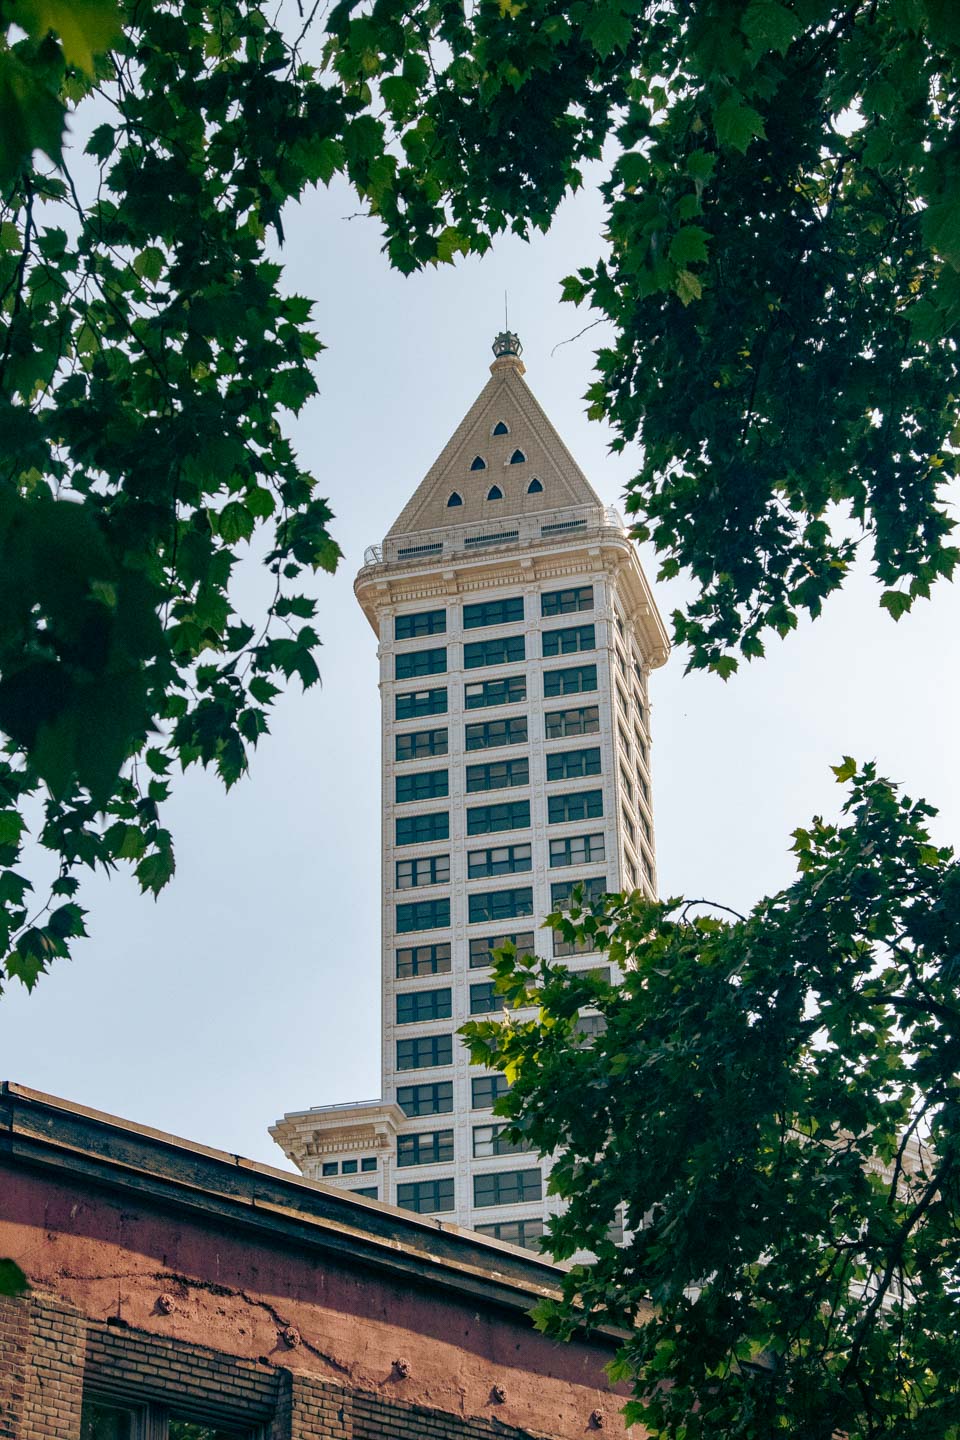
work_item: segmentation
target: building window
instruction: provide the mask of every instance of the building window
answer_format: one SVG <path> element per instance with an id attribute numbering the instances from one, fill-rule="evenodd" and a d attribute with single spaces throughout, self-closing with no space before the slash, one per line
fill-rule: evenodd
<path id="1" fill-rule="evenodd" d="M 528 887 L 517 888 L 470 895 L 468 902 L 468 915 L 469 923 L 481 923 L 531 915 L 533 910 L 532 888 Z"/>
<path id="2" fill-rule="evenodd" d="M 452 1046 L 453 1036 L 449 1033 L 401 1039 L 396 1042 L 396 1070 L 431 1068 L 452 1064 Z"/>
<path id="3" fill-rule="evenodd" d="M 474 1176 L 474 1205 L 479 1208 L 533 1202 L 542 1199 L 542 1180 L 539 1168 L 520 1171 L 497 1172 Z"/>
<path id="4" fill-rule="evenodd" d="M 454 1157 L 454 1133 L 452 1129 L 409 1135 L 400 1135 L 397 1140 L 396 1161 L 398 1168 L 452 1162 Z"/>
<path id="5" fill-rule="evenodd" d="M 500 487 L 494 484 L 489 490 L 486 497 L 487 501 L 497 501 L 503 499 L 503 493 Z"/>
<path id="6" fill-rule="evenodd" d="M 591 818 L 603 818 L 603 797 L 601 789 L 583 792 L 575 792 L 562 795 L 552 795 L 548 797 L 548 823 L 553 824 L 579 821 Z"/>
<path id="7" fill-rule="evenodd" d="M 397 1103 L 406 1116 L 410 1118 L 433 1114 L 451 1113 L 453 1109 L 453 1086 L 451 1081 L 402 1086 L 397 1087 Z"/>
<path id="8" fill-rule="evenodd" d="M 532 847 L 530 843 L 499 846 L 468 852 L 468 879 L 485 878 L 505 874 L 529 871 L 532 867 Z"/>
<path id="9" fill-rule="evenodd" d="M 586 907 L 595 903 L 607 892 L 605 877 L 592 877 L 585 880 L 577 880 L 551 883 L 551 904 L 554 911 L 569 906 L 574 888 L 579 888 L 582 892 L 581 904 Z"/>
<path id="10" fill-rule="evenodd" d="M 490 1109 L 499 1098 L 507 1093 L 510 1087 L 505 1076 L 500 1074 L 471 1079 L 471 1100 L 473 1109 Z"/>
<path id="11" fill-rule="evenodd" d="M 396 995 L 396 1024 L 410 1024 L 451 1018 L 452 993 L 450 987 L 403 993 Z"/>
<path id="12" fill-rule="evenodd" d="M 524 603 L 522 596 L 463 605 L 463 629 L 478 628 L 508 623 L 522 622 L 524 615 Z"/>
<path id="13" fill-rule="evenodd" d="M 461 495 L 454 490 L 449 497 L 447 503 L 447 507 L 450 508 L 462 506 L 463 502 Z"/>
<path id="14" fill-rule="evenodd" d="M 471 472 L 484 470 L 487 468 L 485 460 L 481 456 L 477 455 L 474 458 L 470 466 Z"/>
<path id="15" fill-rule="evenodd" d="M 595 733 L 599 733 L 599 708 L 595 706 L 586 706 L 545 713 L 545 738 L 551 739 Z"/>
<path id="16" fill-rule="evenodd" d="M 630 775 L 621 764 L 620 773 L 621 784 L 624 794 L 632 806 L 634 802 L 633 790 Z"/>
<path id="17" fill-rule="evenodd" d="M 107 1401 L 85 1398 L 82 1405 L 79 1440 L 151 1440 L 253 1440 L 254 1431 L 222 1426 L 208 1419 L 194 1420 L 173 1417 L 168 1414 L 167 1407 L 150 1404 L 129 1406 L 112 1399 Z"/>
<path id="18" fill-rule="evenodd" d="M 540 480 L 534 477 L 530 482 L 527 488 L 527 494 L 536 494 L 543 493 L 544 488 Z"/>
<path id="19" fill-rule="evenodd" d="M 553 953 L 555 958 L 565 958 L 592 953 L 596 947 L 595 937 L 585 937 L 572 941 L 564 940 L 557 931 L 553 934 Z"/>
<path id="20" fill-rule="evenodd" d="M 376 1171 L 378 1162 L 376 1157 L 365 1157 L 361 1159 L 360 1166 L 362 1172 L 371 1172 Z"/>
<path id="21" fill-rule="evenodd" d="M 556 752 L 547 756 L 546 767 L 547 782 L 582 777 L 601 773 L 601 753 L 599 747 L 565 752 Z"/>
<path id="22" fill-rule="evenodd" d="M 467 835 L 471 836 L 529 827 L 530 823 L 530 800 L 524 800 L 472 808 L 467 810 Z"/>
<path id="23" fill-rule="evenodd" d="M 410 803 L 432 798 L 447 798 L 449 788 L 448 772 L 445 768 L 397 776 L 395 780 L 395 797 L 397 803 Z"/>
<path id="24" fill-rule="evenodd" d="M 466 710 L 521 702 L 526 700 L 527 695 L 526 678 L 523 673 L 512 676 L 469 683 L 464 686 L 464 702 Z"/>
<path id="25" fill-rule="evenodd" d="M 397 641 L 446 632 L 446 613 L 444 608 L 430 611 L 395 616 L 394 624 L 394 637 Z"/>
<path id="26" fill-rule="evenodd" d="M 550 867 L 597 863 L 605 859 L 604 837 L 602 833 L 551 840 L 550 845 Z"/>
<path id="27" fill-rule="evenodd" d="M 464 643 L 464 668 L 478 668 L 483 666 L 517 662 L 525 660 L 525 644 L 523 635 L 500 636 L 481 641 Z"/>
<path id="28" fill-rule="evenodd" d="M 367 1198 L 375 1200 L 379 1199 L 379 1191 L 377 1186 L 361 1186 L 363 1187 L 351 1188 L 346 1192 L 363 1198 Z M 195 1437 L 191 1435 L 191 1440 L 207 1440 L 207 1438 L 203 1433 Z"/>
<path id="29" fill-rule="evenodd" d="M 632 842 L 636 844 L 635 828 L 629 815 L 626 807 L 622 807 L 621 812 L 623 821 L 627 834 Z"/>
<path id="30" fill-rule="evenodd" d="M 492 431 L 492 435 L 505 435 L 509 433 L 509 429 L 507 425 L 503 420 L 499 420 L 494 427 Z"/>
<path id="31" fill-rule="evenodd" d="M 503 1000 L 497 995 L 493 982 L 484 982 L 470 985 L 470 1015 L 490 1013 L 503 1008 Z"/>
<path id="32" fill-rule="evenodd" d="M 434 714 L 445 714 L 448 708 L 446 687 L 436 688 L 395 695 L 395 720 L 406 720 Z"/>
<path id="33" fill-rule="evenodd" d="M 542 656 L 547 658 L 595 649 L 595 628 L 593 624 L 546 631 L 542 633 Z"/>
<path id="34" fill-rule="evenodd" d="M 322 1162 L 322 1176 L 324 1178 L 337 1175 L 339 1170 L 338 1162 Z"/>
<path id="35" fill-rule="evenodd" d="M 395 757 L 398 762 L 413 760 L 433 756 L 447 755 L 448 751 L 448 729 L 439 728 L 398 734 L 395 738 Z"/>
<path id="36" fill-rule="evenodd" d="M 529 762 L 527 757 L 520 757 L 516 759 L 466 766 L 466 789 L 468 793 L 527 785 L 529 781 Z"/>
<path id="37" fill-rule="evenodd" d="M 619 646 L 615 646 L 614 651 L 616 663 L 621 675 L 625 680 L 625 660 Z"/>
<path id="38" fill-rule="evenodd" d="M 465 747 L 468 751 L 527 742 L 528 737 L 528 725 L 526 716 L 518 716 L 507 719 L 469 724 L 465 727 Z"/>
<path id="39" fill-rule="evenodd" d="M 622 1245 L 624 1241 L 624 1213 L 622 1207 L 618 1207 L 613 1220 L 607 1230 L 607 1237 L 610 1242 L 615 1245 Z"/>
<path id="40" fill-rule="evenodd" d="M 568 589 L 541 593 L 541 615 L 546 617 L 575 612 L 594 608 L 593 586 L 586 586 Z"/>
<path id="41" fill-rule="evenodd" d="M 416 843 L 426 843 L 449 839 L 449 812 L 432 812 L 422 815 L 398 817 L 395 821 L 395 843 L 400 846 Z"/>
<path id="42" fill-rule="evenodd" d="M 342 1161 L 341 1169 L 341 1173 L 345 1175 L 350 1174 L 356 1174 L 358 1171 L 358 1161 L 354 1159 Z"/>
<path id="43" fill-rule="evenodd" d="M 436 647 L 431 649 L 421 650 L 395 655 L 395 679 L 400 680 L 409 679 L 447 671 L 447 656 L 446 647 Z"/>
<path id="44" fill-rule="evenodd" d="M 398 861 L 395 865 L 395 884 L 397 889 L 405 889 L 449 883 L 450 875 L 449 854 L 440 856 L 420 857 Z"/>
<path id="45" fill-rule="evenodd" d="M 492 952 L 510 944 L 514 945 L 518 955 L 534 954 L 534 932 L 522 932 L 512 934 L 504 934 L 482 938 L 474 938 L 469 940 L 469 963 L 471 968 L 488 967 L 492 962 Z"/>
<path id="46" fill-rule="evenodd" d="M 477 1233 L 530 1250 L 538 1251 L 542 1249 L 540 1242 L 544 1234 L 544 1221 L 539 1218 L 530 1218 L 475 1226 Z"/>
<path id="47" fill-rule="evenodd" d="M 616 626 L 619 633 L 622 638 L 625 637 L 625 629 L 624 622 L 618 611 L 614 608 L 614 617 Z"/>
<path id="48" fill-rule="evenodd" d="M 421 976 L 451 972 L 451 946 L 448 941 L 429 945 L 399 948 L 395 953 L 397 978 L 415 978 Z"/>
<path id="49" fill-rule="evenodd" d="M 396 933 L 407 933 L 415 931 L 449 927 L 450 923 L 450 898 L 436 899 L 396 905 Z"/>
<path id="50" fill-rule="evenodd" d="M 571 694 L 593 691 L 597 690 L 597 666 L 593 664 L 567 668 L 560 670 L 544 671 L 543 678 L 545 699 Z"/>
<path id="51" fill-rule="evenodd" d="M 531 1147 L 525 1139 L 518 1142 L 512 1142 L 506 1138 L 510 1127 L 504 1123 L 473 1127 L 473 1158 L 485 1158 L 522 1153 L 528 1153 Z"/>
<path id="52" fill-rule="evenodd" d="M 606 1031 L 607 1023 L 604 1016 L 597 1014 L 580 1015 L 573 1032 L 578 1041 L 578 1048 L 583 1048 L 590 1044 L 593 1040 Z"/>
<path id="53" fill-rule="evenodd" d="M 397 1207 L 423 1214 L 447 1212 L 454 1210 L 454 1181 L 452 1177 L 441 1179 L 397 1184 Z"/>
<path id="54" fill-rule="evenodd" d="M 512 465 L 525 463 L 527 458 L 524 452 L 518 448 L 511 455 L 509 463 Z"/>

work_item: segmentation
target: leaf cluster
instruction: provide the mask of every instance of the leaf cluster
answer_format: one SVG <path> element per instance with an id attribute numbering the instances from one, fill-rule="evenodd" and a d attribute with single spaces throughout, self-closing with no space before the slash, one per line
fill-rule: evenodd
<path id="1" fill-rule="evenodd" d="M 955 1319 L 960 1290 L 960 1004 L 960 863 L 929 838 L 930 809 L 850 760 L 836 770 L 851 787 L 839 825 L 817 819 L 794 835 L 798 878 L 741 919 L 721 918 L 702 902 L 650 902 L 638 892 L 548 920 L 565 939 L 580 941 L 620 968 L 617 982 L 504 951 L 495 968 L 509 1016 L 466 1026 L 473 1058 L 508 1074 L 513 1084 L 496 1108 L 553 1162 L 549 1188 L 565 1205 L 550 1225 L 549 1250 L 575 1262 L 565 1278 L 563 1303 L 541 1308 L 540 1324 L 564 1337 L 583 1324 L 615 1324 L 631 1332 L 611 1372 L 633 1388 L 627 1415 L 668 1440 L 795 1435 L 919 1440 L 952 1433 L 960 1375 Z M 577 1032 L 584 1009 L 598 1011 L 605 1023 L 586 1046 Z M 621 1249 L 607 1235 L 618 1210 L 626 1213 L 628 1241 Z"/>

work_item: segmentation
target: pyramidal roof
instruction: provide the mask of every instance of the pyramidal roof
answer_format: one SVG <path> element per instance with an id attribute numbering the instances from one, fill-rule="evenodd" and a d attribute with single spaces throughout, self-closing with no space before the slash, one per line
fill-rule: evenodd
<path id="1" fill-rule="evenodd" d="M 495 339 L 491 377 L 388 532 L 389 539 L 456 524 L 498 520 L 546 511 L 602 504 L 523 378 L 525 372 L 518 337 L 506 331 Z"/>

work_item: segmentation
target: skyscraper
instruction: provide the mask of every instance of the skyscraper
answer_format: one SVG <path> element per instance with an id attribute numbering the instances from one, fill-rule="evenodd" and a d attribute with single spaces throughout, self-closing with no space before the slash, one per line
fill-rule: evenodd
<path id="1" fill-rule="evenodd" d="M 588 895 L 636 887 L 656 895 L 652 810 L 650 801 L 648 672 L 667 659 L 668 639 L 635 550 L 616 511 L 606 510 L 527 386 L 517 336 L 506 331 L 496 338 L 490 379 L 384 539 L 366 552 L 355 593 L 379 640 L 382 723 L 382 1099 L 288 1113 L 270 1131 L 304 1175 L 535 1248 L 551 1206 L 545 1184 L 548 1163 L 503 1141 L 492 1107 L 506 1081 L 472 1067 L 456 1031 L 468 1018 L 498 1010 L 489 974 L 490 952 L 509 937 L 522 950 L 564 958 L 572 966 L 593 968 L 590 957 L 539 927 L 580 882 Z"/>

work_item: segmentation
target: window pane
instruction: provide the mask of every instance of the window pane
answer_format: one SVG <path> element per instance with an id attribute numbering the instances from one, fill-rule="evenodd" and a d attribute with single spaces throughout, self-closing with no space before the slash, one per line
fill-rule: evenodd
<path id="1" fill-rule="evenodd" d="M 464 701 L 466 710 L 521 702 L 527 698 L 526 675 L 520 674 L 501 678 L 469 683 L 464 686 Z"/>
<path id="2" fill-rule="evenodd" d="M 603 798 L 600 789 L 582 792 L 573 792 L 561 795 L 552 795 L 548 797 L 548 822 L 552 824 L 603 817 Z"/>
<path id="3" fill-rule="evenodd" d="M 448 1211 L 454 1209 L 454 1182 L 452 1177 L 443 1179 L 401 1184 L 397 1186 L 397 1206 L 420 1213 L 434 1213 Z"/>
<path id="4" fill-rule="evenodd" d="M 82 1440 L 133 1440 L 135 1433 L 134 1426 L 135 1412 L 125 1408 L 121 1408 L 88 1399 L 82 1406 L 80 1435 Z"/>
<path id="5" fill-rule="evenodd" d="M 395 821 L 395 843 L 400 846 L 416 843 L 427 843 L 438 840 L 445 840 L 449 838 L 449 812 L 431 812 L 422 815 L 398 817 Z"/>
<path id="6" fill-rule="evenodd" d="M 454 1155 L 454 1133 L 452 1129 L 399 1136 L 397 1140 L 397 1166 L 401 1167 L 452 1162 Z"/>
<path id="7" fill-rule="evenodd" d="M 527 887 L 469 895 L 468 906 L 469 923 L 478 923 L 531 915 L 533 911 L 532 888 Z"/>
<path id="8" fill-rule="evenodd" d="M 452 1064 L 452 1035 L 448 1033 L 439 1035 L 425 1036 L 398 1040 L 396 1044 L 397 1070 L 437 1067 Z"/>
<path id="9" fill-rule="evenodd" d="M 494 762 L 466 767 L 466 789 L 468 793 L 527 785 L 529 781 L 529 762 L 527 757 L 521 757 L 516 759 Z"/>
<path id="10" fill-rule="evenodd" d="M 409 803 L 431 798 L 442 798 L 448 796 L 448 771 L 443 769 L 412 774 L 398 775 L 395 781 L 395 797 L 397 803 Z"/>
<path id="11" fill-rule="evenodd" d="M 440 1019 L 451 1018 L 451 988 L 443 988 L 403 993 L 396 996 L 396 1019 L 398 1024 L 407 1024 Z"/>
<path id="12" fill-rule="evenodd" d="M 468 724 L 465 728 L 465 746 L 468 751 L 526 742 L 528 735 L 527 716 L 518 716 L 507 719 Z"/>
<path id="13" fill-rule="evenodd" d="M 445 609 L 440 609 L 419 613 L 396 616 L 394 623 L 394 635 L 397 640 L 407 639 L 419 636 L 445 632 L 446 628 Z"/>
<path id="14" fill-rule="evenodd" d="M 522 622 L 524 615 L 523 596 L 519 596 L 506 599 L 463 605 L 463 625 L 465 629 L 512 622 Z"/>
<path id="15" fill-rule="evenodd" d="M 601 773 L 601 753 L 599 747 L 594 748 L 547 754 L 546 779 L 550 781 L 583 777 Z"/>
<path id="16" fill-rule="evenodd" d="M 448 708 L 446 686 L 433 689 L 416 691 L 395 695 L 395 720 L 405 720 L 427 715 L 446 713 Z"/>
<path id="17" fill-rule="evenodd" d="M 534 954 L 534 932 L 520 932 L 519 933 L 494 935 L 480 938 L 472 938 L 469 942 L 469 963 L 471 968 L 486 967 L 492 963 L 492 952 L 511 942 L 519 955 Z"/>
<path id="18" fill-rule="evenodd" d="M 440 900 L 424 901 L 401 904 L 396 907 L 396 928 L 398 933 L 406 933 L 414 931 L 445 927 L 450 925 L 450 902 L 448 897 Z"/>
<path id="19" fill-rule="evenodd" d="M 396 950 L 396 974 L 398 978 L 408 978 L 431 974 L 448 973 L 451 969 L 451 947 L 449 943 L 436 944 L 401 948 Z"/>
<path id="20" fill-rule="evenodd" d="M 544 631 L 542 635 L 542 655 L 546 657 L 570 654 L 595 648 L 595 626 L 589 625 Z"/>
<path id="21" fill-rule="evenodd" d="M 464 668 L 476 668 L 484 666 L 508 663 L 516 663 L 525 659 L 525 643 L 523 634 L 509 636 L 504 636 L 476 642 L 468 642 L 464 644 Z"/>
<path id="22" fill-rule="evenodd" d="M 542 1199 L 542 1182 L 540 1169 L 521 1170 L 478 1175 L 474 1176 L 474 1206 L 481 1207 L 532 1202 Z"/>
<path id="23" fill-rule="evenodd" d="M 470 808 L 467 811 L 467 835 L 471 836 L 529 827 L 530 823 L 530 800 L 524 800 Z"/>
<path id="24" fill-rule="evenodd" d="M 586 586 L 551 592 L 544 592 L 541 596 L 541 615 L 546 616 L 570 613 L 593 608 L 593 586 Z"/>
<path id="25" fill-rule="evenodd" d="M 508 1091 L 509 1087 L 505 1076 L 500 1074 L 472 1079 L 471 1084 L 472 1109 L 490 1109 L 497 1099 Z"/>
<path id="26" fill-rule="evenodd" d="M 568 668 L 561 670 L 544 671 L 544 694 L 546 698 L 597 690 L 597 668 L 595 664 Z"/>
<path id="27" fill-rule="evenodd" d="M 444 673 L 447 668 L 447 654 L 445 646 L 395 655 L 395 679 L 400 680 L 437 673 Z"/>
<path id="28" fill-rule="evenodd" d="M 401 733 L 395 737 L 395 758 L 399 761 L 406 761 L 436 755 L 446 755 L 448 751 L 448 732 L 446 728 Z"/>
<path id="29" fill-rule="evenodd" d="M 545 716 L 545 736 L 549 739 L 599 732 L 599 709 L 596 705 L 549 712 Z"/>
<path id="30" fill-rule="evenodd" d="M 437 1083 L 402 1086 L 397 1087 L 397 1103 L 408 1117 L 453 1112 L 453 1086 L 451 1081 Z"/>
<path id="31" fill-rule="evenodd" d="M 531 1218 L 476 1226 L 477 1233 L 491 1237 L 528 1249 L 538 1251 L 542 1249 L 540 1241 L 544 1233 L 544 1222 L 538 1218 Z"/>
<path id="32" fill-rule="evenodd" d="M 496 994 L 493 981 L 470 985 L 470 1014 L 477 1014 L 490 1013 L 502 1008 L 504 1001 Z"/>

